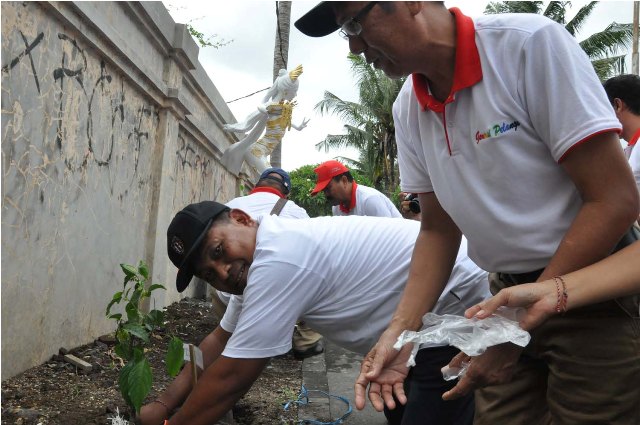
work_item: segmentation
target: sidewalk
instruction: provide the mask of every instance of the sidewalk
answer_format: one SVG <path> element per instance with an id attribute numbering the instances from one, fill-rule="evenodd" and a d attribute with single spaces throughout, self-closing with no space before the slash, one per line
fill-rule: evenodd
<path id="1" fill-rule="evenodd" d="M 309 396 L 310 403 L 299 407 L 298 416 L 300 420 L 312 420 L 326 422 L 331 422 L 335 421 L 344 415 L 348 408 L 345 402 L 333 397 L 328 397 L 314 390 L 320 390 L 335 396 L 340 396 L 348 399 L 353 412 L 342 422 L 348 425 L 386 425 L 387 423 L 383 413 L 378 412 L 368 403 L 364 410 L 359 411 L 355 408 L 353 386 L 359 371 L 361 355 L 343 349 L 325 340 L 325 353 L 304 360 L 302 367 L 303 383 L 306 389 L 310 391 Z"/>

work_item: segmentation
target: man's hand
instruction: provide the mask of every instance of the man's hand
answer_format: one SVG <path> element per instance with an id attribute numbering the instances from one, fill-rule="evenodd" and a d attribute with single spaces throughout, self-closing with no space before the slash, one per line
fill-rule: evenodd
<path id="1" fill-rule="evenodd" d="M 403 404 L 407 403 L 403 385 L 409 369 L 406 365 L 412 346 L 409 344 L 399 351 L 392 348 L 398 336 L 390 336 L 385 333 L 374 347 L 362 361 L 360 373 L 355 384 L 355 404 L 357 409 L 362 410 L 366 404 L 365 395 L 368 387 L 368 396 L 374 408 L 379 412 L 383 411 L 384 405 L 391 409 L 397 407 L 392 394 Z"/>
<path id="2" fill-rule="evenodd" d="M 156 402 L 152 402 L 152 403 L 142 406 L 140 413 L 137 420 L 137 424 L 142 425 L 161 425 L 164 420 L 169 418 L 169 412 L 167 408 L 163 404 Z"/>
<path id="3" fill-rule="evenodd" d="M 522 348 L 510 343 L 505 343 L 488 348 L 486 352 L 479 356 L 475 357 L 470 357 L 463 353 L 456 355 L 448 365 L 450 367 L 461 367 L 462 362 L 466 361 L 470 363 L 467 372 L 459 381 L 455 387 L 443 394 L 443 400 L 452 400 L 461 397 L 478 388 L 498 384 L 505 383 L 510 381 L 514 372 L 514 368 L 522 352 Z"/>

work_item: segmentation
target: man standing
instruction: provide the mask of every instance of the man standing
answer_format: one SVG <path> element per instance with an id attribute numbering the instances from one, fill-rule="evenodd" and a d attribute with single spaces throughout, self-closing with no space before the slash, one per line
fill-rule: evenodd
<path id="1" fill-rule="evenodd" d="M 638 216 L 638 193 L 629 167 L 620 148 L 617 133 L 621 130 L 590 62 L 573 37 L 563 27 L 540 15 L 516 14 L 492 15 L 471 19 L 456 8 L 448 10 L 442 2 L 322 2 L 294 23 L 304 34 L 319 37 L 340 29 L 353 54 L 363 54 L 367 61 L 390 77 L 409 76 L 393 107 L 402 191 L 418 193 L 422 214 L 422 227 L 416 242 L 409 281 L 390 325 L 367 358 L 356 388 L 356 404 L 363 407 L 367 381 L 370 401 L 381 410 L 383 403 L 378 390 L 392 391 L 388 371 L 405 361 L 391 347 L 402 330 L 420 327 L 420 317 L 432 308 L 446 282 L 463 233 L 469 241 L 469 256 L 482 268 L 492 272 L 492 292 L 509 285 L 551 278 L 587 266 L 610 254 Z M 449 400 L 478 387 L 493 385 L 476 392 L 476 424 L 535 424 L 555 422 L 567 424 L 626 424 L 640 421 L 638 405 L 640 374 L 638 307 L 621 298 L 619 304 L 605 303 L 590 307 L 589 312 L 571 312 L 553 318 L 534 331 L 531 344 L 523 351 L 510 344 L 493 347 L 472 361 L 464 378 L 444 397 Z"/>
<path id="2" fill-rule="evenodd" d="M 332 206 L 332 211 L 334 216 L 356 215 L 363 216 L 392 217 L 402 217 L 397 209 L 387 197 L 375 189 L 357 184 L 347 167 L 335 160 L 328 160 L 314 169 L 317 176 L 316 185 L 310 194 L 315 197 L 320 191 L 324 192 L 326 199 Z"/>
<path id="3" fill-rule="evenodd" d="M 634 175 L 637 187 L 640 191 L 640 148 L 635 147 L 640 137 L 640 76 L 631 74 L 627 74 L 610 78 L 604 83 L 604 87 L 610 102 L 614 109 L 616 116 L 622 125 L 622 130 L 621 137 L 628 142 L 625 150 L 625 154 L 629 162 Z"/>
<path id="4" fill-rule="evenodd" d="M 187 206 L 174 217 L 167 232 L 168 252 L 171 261 L 179 268 L 176 284 L 179 291 L 184 290 L 195 274 L 220 290 L 243 297 L 242 310 L 229 309 L 220 324 L 200 345 L 206 369 L 191 393 L 189 371 L 186 367 L 158 400 L 142 409 L 141 420 L 144 425 L 156 425 L 168 416 L 169 411 L 183 404 L 167 424 L 203 425 L 214 423 L 232 407 L 258 377 L 270 358 L 287 352 L 291 345 L 291 332 L 296 321 L 301 318 L 338 345 L 362 354 L 366 353 L 387 325 L 407 280 L 411 253 L 420 224 L 412 220 L 392 220 L 375 217 L 321 217 L 308 220 L 294 220 L 265 215 L 257 222 L 242 210 L 232 209 L 215 202 L 207 201 Z M 466 308 L 488 297 L 486 274 L 467 258 L 463 243 L 447 284 L 433 311 L 440 314 L 461 314 Z M 437 393 L 431 404 L 433 423 L 446 423 L 441 418 L 465 415 L 472 411 L 469 398 L 444 404 Z M 418 379 L 426 385 L 444 386 L 440 370 L 450 358 L 453 347 L 432 345 L 419 351 L 431 360 L 439 357 L 440 363 L 427 373 L 438 378 L 439 382 Z"/>

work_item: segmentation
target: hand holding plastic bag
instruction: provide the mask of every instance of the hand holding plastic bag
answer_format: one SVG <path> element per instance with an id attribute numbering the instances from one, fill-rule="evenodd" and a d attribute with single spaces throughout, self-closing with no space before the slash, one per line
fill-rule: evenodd
<path id="1" fill-rule="evenodd" d="M 413 343 L 414 347 L 407 363 L 410 367 L 415 365 L 415 357 L 421 343 L 447 344 L 456 347 L 469 356 L 477 356 L 485 352 L 488 347 L 508 342 L 522 347 L 526 346 L 530 340 L 530 336 L 528 332 L 521 329 L 516 319 L 517 309 L 507 308 L 499 308 L 495 314 L 483 319 L 472 318 L 468 319 L 462 316 L 448 315 L 439 315 L 432 313 L 427 313 L 423 318 L 424 329 L 420 331 L 405 331 L 399 336 L 394 348 L 398 350 L 407 343 Z M 442 370 L 446 380 L 455 379 L 466 371 L 466 364 L 459 370 Z"/>

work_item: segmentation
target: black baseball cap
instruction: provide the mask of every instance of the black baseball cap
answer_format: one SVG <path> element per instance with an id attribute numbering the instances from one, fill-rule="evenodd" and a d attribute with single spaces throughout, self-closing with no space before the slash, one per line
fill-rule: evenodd
<path id="1" fill-rule="evenodd" d="M 231 208 L 213 201 L 204 201 L 199 203 L 191 204 L 176 214 L 171 222 L 167 231 L 167 247 L 168 255 L 173 264 L 179 269 L 176 280 L 176 287 L 179 292 L 183 292 L 189 284 L 194 274 L 194 266 L 193 261 L 206 234 L 216 217 Z"/>
<path id="2" fill-rule="evenodd" d="M 326 1 L 321 2 L 300 18 L 294 23 L 295 27 L 304 34 L 311 37 L 323 37 L 335 31 L 340 28 L 336 21 L 335 14 L 331 2 Z"/>

